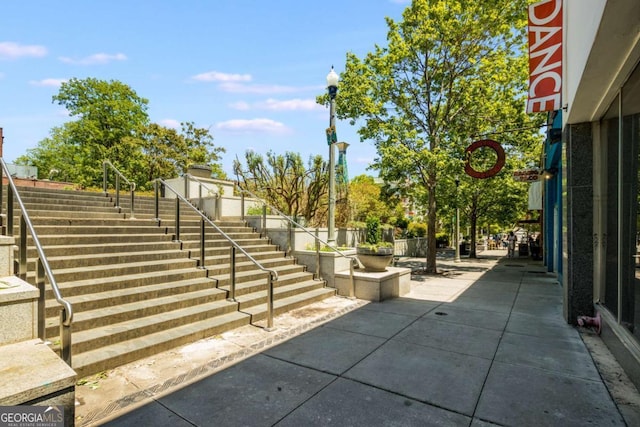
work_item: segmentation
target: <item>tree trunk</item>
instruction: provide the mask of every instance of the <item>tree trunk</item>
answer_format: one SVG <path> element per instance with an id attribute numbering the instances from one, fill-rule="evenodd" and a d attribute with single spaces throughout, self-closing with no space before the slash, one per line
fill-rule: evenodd
<path id="1" fill-rule="evenodd" d="M 471 215 L 470 222 L 471 226 L 470 237 L 471 240 L 470 245 L 470 249 L 469 258 L 477 258 L 476 243 L 476 236 L 477 216 L 475 215 Z"/>
<path id="2" fill-rule="evenodd" d="M 436 190 L 435 185 L 428 185 L 428 212 L 427 235 L 427 246 L 426 269 L 426 273 L 431 274 L 437 273 L 436 260 L 436 219 Z M 435 182 L 435 173 L 432 175 L 431 173 L 429 178 Z"/>

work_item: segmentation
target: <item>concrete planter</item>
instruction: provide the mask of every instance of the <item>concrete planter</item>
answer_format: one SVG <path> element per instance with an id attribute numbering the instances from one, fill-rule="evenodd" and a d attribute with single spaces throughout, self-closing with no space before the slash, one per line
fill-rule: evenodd
<path id="1" fill-rule="evenodd" d="M 352 248 L 341 251 L 346 257 L 341 256 L 334 252 L 328 252 L 322 251 L 319 253 L 320 257 L 320 277 L 326 281 L 328 287 L 336 287 L 335 282 L 335 274 L 340 271 L 349 270 L 350 266 L 351 258 L 356 253 Z M 294 251 L 294 257 L 297 258 L 299 264 L 306 265 L 307 270 L 315 274 L 317 270 L 318 255 L 315 251 L 303 250 Z"/>
<path id="2" fill-rule="evenodd" d="M 363 266 L 365 271 L 374 272 L 382 272 L 386 271 L 393 258 L 393 248 L 384 247 L 373 250 L 373 249 L 365 247 L 357 247 L 357 255 L 360 262 Z"/>

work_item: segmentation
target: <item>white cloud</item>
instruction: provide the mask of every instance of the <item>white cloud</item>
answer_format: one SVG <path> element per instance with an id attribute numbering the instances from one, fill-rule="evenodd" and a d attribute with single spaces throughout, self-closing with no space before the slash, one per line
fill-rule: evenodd
<path id="1" fill-rule="evenodd" d="M 78 59 L 67 57 L 59 57 L 59 60 L 65 63 L 77 65 L 87 65 L 106 64 L 110 62 L 117 61 L 123 61 L 127 59 L 126 55 L 121 53 L 111 54 L 102 53 L 98 53 L 82 58 Z"/>
<path id="2" fill-rule="evenodd" d="M 254 109 L 274 111 L 316 111 L 325 110 L 326 108 L 316 103 L 314 99 L 299 99 L 279 100 L 270 98 L 265 101 L 257 102 L 251 104 L 244 101 L 240 101 L 229 104 L 229 107 L 236 110 L 245 111 Z"/>
<path id="3" fill-rule="evenodd" d="M 0 59 L 14 59 L 22 57 L 42 57 L 47 54 L 47 50 L 45 47 L 38 45 L 23 45 L 13 42 L 0 42 Z"/>
<path id="4" fill-rule="evenodd" d="M 236 119 L 217 123 L 215 127 L 219 130 L 235 132 L 258 133 L 264 132 L 274 134 L 284 134 L 289 133 L 292 131 L 282 123 L 270 119 L 262 118 L 257 118 L 255 119 Z"/>
<path id="5" fill-rule="evenodd" d="M 265 94 L 286 93 L 297 92 L 302 89 L 290 86 L 272 85 L 253 85 L 241 84 L 234 81 L 228 81 L 221 84 L 218 86 L 224 91 L 234 93 L 261 94 Z"/>
<path id="6" fill-rule="evenodd" d="M 47 79 L 37 80 L 32 80 L 28 83 L 34 86 L 49 87 L 60 87 L 62 83 L 69 81 L 67 80 L 69 79 L 65 79 L 45 78 Z"/>
<path id="7" fill-rule="evenodd" d="M 281 111 L 304 111 L 323 110 L 326 108 L 316 103 L 315 99 L 297 99 L 283 100 L 269 99 L 264 102 L 257 105 L 260 107 L 268 110 Z"/>
<path id="8" fill-rule="evenodd" d="M 159 124 L 166 127 L 176 129 L 180 129 L 181 126 L 180 121 L 173 119 L 162 119 L 164 120 L 160 120 Z"/>
<path id="9" fill-rule="evenodd" d="M 190 78 L 193 80 L 207 82 L 242 82 L 251 81 L 252 79 L 251 75 L 247 74 L 234 74 L 224 73 L 216 71 L 211 71 L 204 73 L 198 74 Z"/>
<path id="10" fill-rule="evenodd" d="M 236 110 L 245 111 L 249 110 L 252 107 L 247 102 L 241 101 L 237 101 L 239 102 L 236 102 L 229 104 L 229 107 Z"/>

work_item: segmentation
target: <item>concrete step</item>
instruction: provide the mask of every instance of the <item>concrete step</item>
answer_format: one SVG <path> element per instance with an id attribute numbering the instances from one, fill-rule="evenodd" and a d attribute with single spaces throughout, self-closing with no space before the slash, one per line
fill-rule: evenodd
<path id="1" fill-rule="evenodd" d="M 183 269 L 140 273 L 123 276 L 106 277 L 94 279 L 75 280 L 58 283 L 63 297 L 71 297 L 77 295 L 83 295 L 121 289 L 132 288 L 162 283 L 170 283 L 193 279 L 203 279 L 207 278 L 207 273 L 205 269 L 191 268 L 185 268 Z M 53 298 L 53 294 L 49 287 L 46 287 L 45 294 L 47 299 Z"/>
<path id="2" fill-rule="evenodd" d="M 110 345 L 108 350 L 101 348 L 77 354 L 72 361 L 73 368 L 78 374 L 79 378 L 98 372 L 113 368 L 117 366 L 173 348 L 246 325 L 250 323 L 251 315 L 235 311 L 223 315 L 179 326 L 149 335 Z"/>
<path id="3" fill-rule="evenodd" d="M 286 285 L 281 285 L 276 282 L 277 286 L 274 286 L 274 301 L 279 301 L 293 296 L 300 295 L 313 291 L 313 290 L 325 288 L 325 283 L 322 281 L 309 280 L 302 282 L 298 282 Z M 265 285 L 263 290 L 257 291 L 247 294 L 236 295 L 236 300 L 239 304 L 239 310 L 244 311 L 257 305 L 266 305 L 267 301 L 267 291 Z M 334 292 L 333 288 L 330 292 Z"/>
<path id="4" fill-rule="evenodd" d="M 273 311 L 274 315 L 279 315 L 297 308 L 299 308 L 335 295 L 335 289 L 323 287 L 311 290 L 304 293 L 274 301 Z M 243 312 L 250 314 L 252 323 L 266 319 L 267 313 L 266 304 L 260 304 L 245 308 Z"/>
<path id="5" fill-rule="evenodd" d="M 129 193 L 121 192 L 118 209 L 113 195 L 76 191 L 26 189 L 21 196 L 26 205 L 63 295 L 74 307 L 72 347 L 74 369 L 82 376 L 97 372 L 249 323 L 266 316 L 267 273 L 256 266 L 239 250 L 236 254 L 235 272 L 236 284 L 235 301 L 229 301 L 230 261 L 230 242 L 215 229 L 205 223 L 205 267 L 199 266 L 201 215 L 189 206 L 181 205 L 180 241 L 176 241 L 175 200 L 160 199 L 159 215 L 155 215 L 155 198 L 136 196 L 135 218 L 131 218 Z M 224 218 L 214 223 L 265 268 L 277 270 L 279 278 L 274 284 L 274 311 L 278 313 L 333 295 L 335 290 L 326 288 L 292 258 L 287 258 L 268 238 L 263 238 L 239 218 Z M 59 304 L 54 300 L 51 288 L 46 286 L 46 336 L 55 343 L 59 332 Z M 33 283 L 36 254 L 31 237 L 28 237 L 27 279 Z M 17 218 L 14 223 L 14 236 L 19 237 Z"/>
<path id="6" fill-rule="evenodd" d="M 75 312 L 79 313 L 111 306 L 174 296 L 201 291 L 206 291 L 210 293 L 212 289 L 215 289 L 215 281 L 205 278 L 196 278 L 177 281 L 157 283 L 141 286 L 132 287 L 65 297 L 72 305 Z M 52 321 L 52 325 L 59 323 L 57 319 L 53 319 L 58 313 L 60 307 L 55 300 L 49 299 L 47 302 L 47 317 Z M 79 327 L 76 323 L 78 319 L 74 317 L 74 332 Z M 227 294 L 225 290 L 217 297 L 221 298 L 226 297 Z"/>
<path id="7" fill-rule="evenodd" d="M 159 272 L 163 272 L 197 267 L 197 261 L 185 257 L 184 259 L 148 261 L 130 262 L 122 264 L 114 264 L 104 265 L 100 268 L 82 267 L 78 267 L 66 268 L 54 270 L 54 274 L 58 282 L 67 282 L 79 279 L 83 280 L 132 275 L 144 273 Z"/>
<path id="8" fill-rule="evenodd" d="M 237 306 L 227 301 L 225 291 L 214 288 L 115 305 L 76 313 L 74 320 L 74 331 L 73 344 L 75 353 L 90 350 L 82 346 L 83 338 L 95 336 L 98 329 L 104 332 L 97 335 L 103 335 L 109 332 L 114 335 L 111 342 L 115 342 L 150 333 L 158 330 L 182 323 L 187 323 L 193 320 L 189 317 L 200 312 L 199 316 L 207 316 L 211 317 L 224 313 L 237 310 Z M 49 319 L 52 328 L 46 332 L 51 332 L 54 337 L 57 333 L 54 317 Z M 110 342 L 100 344 L 94 342 L 94 345 L 105 345 Z M 142 329 L 143 326 L 150 329 Z"/>

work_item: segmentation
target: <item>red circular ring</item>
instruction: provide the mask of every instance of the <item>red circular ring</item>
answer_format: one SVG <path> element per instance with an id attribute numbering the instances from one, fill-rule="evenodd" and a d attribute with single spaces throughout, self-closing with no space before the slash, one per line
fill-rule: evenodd
<path id="1" fill-rule="evenodd" d="M 470 146 L 466 148 L 465 153 L 466 160 L 465 165 L 465 173 L 473 178 L 483 179 L 491 177 L 495 175 L 502 169 L 505 164 L 505 152 L 501 145 L 496 141 L 488 139 L 474 141 Z M 497 160 L 494 166 L 490 169 L 486 171 L 477 171 L 473 169 L 470 163 L 470 160 L 472 152 L 481 147 L 488 147 L 494 150 L 497 156 Z"/>

